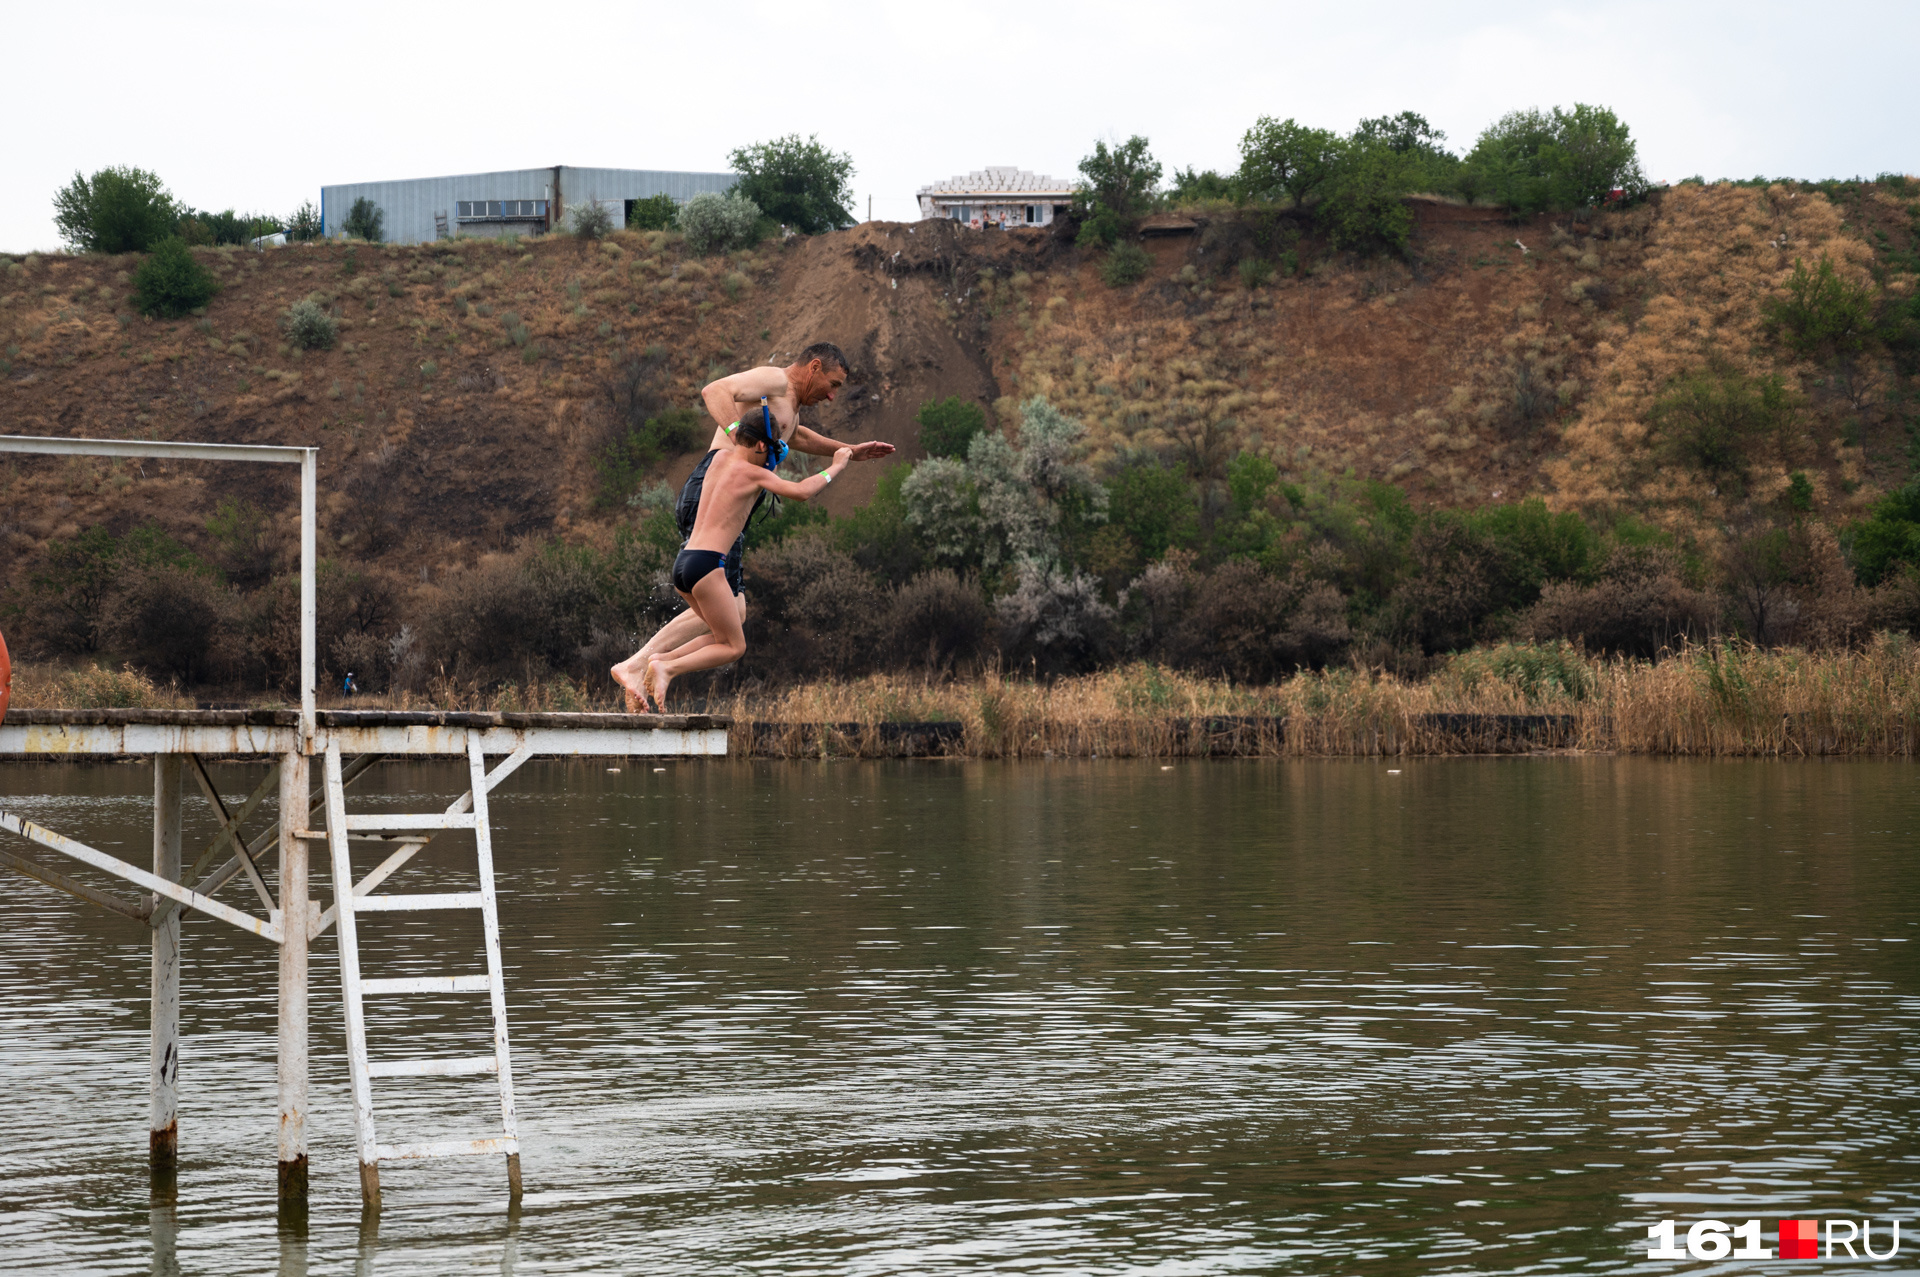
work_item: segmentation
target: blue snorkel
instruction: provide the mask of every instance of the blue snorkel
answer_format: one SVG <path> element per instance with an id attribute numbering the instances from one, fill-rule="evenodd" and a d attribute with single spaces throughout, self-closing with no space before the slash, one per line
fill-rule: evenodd
<path id="1" fill-rule="evenodd" d="M 767 399 L 763 397 L 761 403 L 763 418 L 763 433 L 767 440 L 768 456 L 764 467 L 771 471 L 776 470 L 788 455 L 789 447 L 786 441 L 777 437 L 772 423 Z"/>

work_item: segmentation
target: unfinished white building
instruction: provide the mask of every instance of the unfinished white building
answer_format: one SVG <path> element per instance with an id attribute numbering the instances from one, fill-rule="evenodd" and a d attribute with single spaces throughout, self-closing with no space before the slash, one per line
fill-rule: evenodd
<path id="1" fill-rule="evenodd" d="M 1065 214 L 1080 184 L 1005 166 L 989 166 L 984 169 L 934 183 L 917 192 L 922 219 L 955 219 L 976 229 L 991 227 L 1045 226 Z"/>

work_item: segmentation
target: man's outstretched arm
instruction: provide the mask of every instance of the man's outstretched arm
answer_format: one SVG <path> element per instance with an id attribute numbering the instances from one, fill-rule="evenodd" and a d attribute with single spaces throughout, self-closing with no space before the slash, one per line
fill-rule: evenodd
<path id="1" fill-rule="evenodd" d="M 852 445 L 843 445 L 832 439 L 821 435 L 802 425 L 797 425 L 790 441 L 790 446 L 793 451 L 822 456 L 831 456 L 842 446 L 850 446 L 853 460 L 869 460 L 884 457 L 891 454 L 896 450 L 894 445 L 881 441 L 873 441 Z"/>

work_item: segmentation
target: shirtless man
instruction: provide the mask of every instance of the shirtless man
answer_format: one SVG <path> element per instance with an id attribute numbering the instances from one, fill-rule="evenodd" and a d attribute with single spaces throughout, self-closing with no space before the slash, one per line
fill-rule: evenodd
<path id="1" fill-rule="evenodd" d="M 847 379 L 847 359 L 835 344 L 823 342 L 808 346 L 794 363 L 784 368 L 763 366 L 711 382 L 702 392 L 703 403 L 716 425 L 709 452 L 684 485 L 675 514 L 684 540 L 693 528 L 704 478 L 715 458 L 732 444 L 728 432 L 746 407 L 766 399 L 780 437 L 793 451 L 822 456 L 834 456 L 839 444 L 799 424 L 798 408 L 831 401 Z M 673 618 L 635 654 L 611 669 L 611 676 L 622 688 L 628 713 L 647 710 L 641 683 L 650 656 L 680 647 L 710 628 L 691 607 Z M 742 625 L 746 614 L 740 566 L 745 530 L 728 554 L 726 570 Z M 895 446 L 878 440 L 852 446 L 854 460 L 876 459 L 893 453 Z"/>
<path id="2" fill-rule="evenodd" d="M 672 569 L 672 585 L 709 630 L 670 651 L 652 653 L 640 679 L 643 697 L 664 710 L 670 682 L 681 673 L 715 668 L 738 660 L 746 651 L 741 612 L 728 579 L 728 561 L 752 511 L 765 493 L 803 502 L 823 491 L 853 458 L 854 448 L 839 447 L 828 469 L 796 484 L 773 473 L 788 451 L 784 442 L 772 437 L 778 430 L 766 400 L 742 414 L 730 445 L 719 449 L 709 463 L 693 528 Z"/>

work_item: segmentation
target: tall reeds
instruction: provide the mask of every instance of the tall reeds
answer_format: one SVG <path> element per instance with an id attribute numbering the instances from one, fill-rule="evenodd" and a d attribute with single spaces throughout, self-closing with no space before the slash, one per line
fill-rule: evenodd
<path id="1" fill-rule="evenodd" d="M 1862 649 L 1814 652 L 1725 641 L 1686 647 L 1657 662 L 1596 659 L 1567 644 L 1505 644 L 1458 655 L 1429 679 L 1413 683 L 1376 670 L 1342 667 L 1262 686 L 1241 685 L 1140 663 L 1047 683 L 991 670 L 978 678 L 940 681 L 891 674 L 730 694 L 673 708 L 733 717 L 731 748 L 737 756 L 808 757 L 941 753 L 974 758 L 1246 756 L 1400 756 L 1567 750 L 1685 756 L 1909 755 L 1920 732 L 1920 643 L 1883 633 Z M 570 711 L 613 709 L 611 693 L 556 678 L 486 689 L 437 679 L 426 696 L 326 697 L 328 703 L 365 707 Z M 16 673 L 14 704 L 22 707 L 183 706 L 182 697 L 134 672 L 89 669 Z"/>
<path id="2" fill-rule="evenodd" d="M 885 675 L 733 697 L 711 709 L 734 717 L 734 752 L 776 756 L 877 755 L 898 752 L 903 730 L 882 725 L 946 722 L 960 725 L 942 744 L 948 753 L 981 758 L 1188 756 L 1213 754 L 1347 756 L 1458 754 L 1552 749 L 1696 756 L 1908 755 L 1920 723 L 1920 647 L 1904 637 L 1882 635 L 1863 650 L 1811 653 L 1795 649 L 1763 650 L 1738 642 L 1691 646 L 1658 662 L 1595 660 L 1565 645 L 1510 645 L 1463 654 L 1425 682 L 1408 682 L 1378 671 L 1346 668 L 1304 674 L 1272 687 L 1240 686 L 1141 664 L 1045 684 L 991 673 L 972 681 L 936 683 Z"/>

